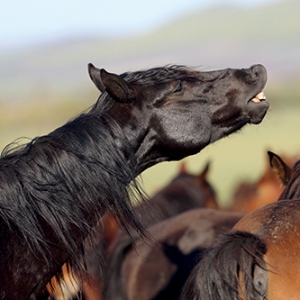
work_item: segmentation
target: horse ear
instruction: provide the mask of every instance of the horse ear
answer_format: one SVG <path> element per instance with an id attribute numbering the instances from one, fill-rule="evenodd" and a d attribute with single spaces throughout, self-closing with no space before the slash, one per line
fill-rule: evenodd
<path id="1" fill-rule="evenodd" d="M 207 178 L 209 171 L 211 162 L 209 161 L 208 161 L 205 166 L 201 173 L 198 175 L 199 179 L 204 180 Z"/>
<path id="2" fill-rule="evenodd" d="M 186 168 L 187 170 L 186 166 L 186 162 L 184 161 L 182 161 L 179 168 L 179 173 L 182 174 L 186 174 L 187 173 Z"/>
<path id="3" fill-rule="evenodd" d="M 103 69 L 99 69 L 95 67 L 90 63 L 88 67 L 89 74 L 92 80 L 98 89 L 102 92 L 106 91 L 113 99 L 119 102 L 127 102 L 132 101 L 136 99 L 136 94 L 133 88 L 129 86 L 123 78 L 116 74 L 110 73 Z"/>
<path id="4" fill-rule="evenodd" d="M 270 151 L 268 151 L 269 158 L 270 162 L 271 169 L 273 172 L 278 178 L 280 182 L 281 183 L 285 186 L 287 185 L 290 180 L 292 171 L 290 167 L 282 160 L 280 156 Z"/>
<path id="5" fill-rule="evenodd" d="M 132 101 L 136 99 L 136 94 L 133 88 L 129 86 L 125 80 L 121 77 L 118 75 L 112 73 L 108 73 L 106 70 L 102 69 L 100 71 L 100 76 L 103 83 L 109 95 L 117 101 L 120 102 L 125 102 Z"/>
<path id="6" fill-rule="evenodd" d="M 94 83 L 97 88 L 103 93 L 105 90 L 106 89 L 101 79 L 100 73 L 100 69 L 96 68 L 92 63 L 89 63 L 88 66 L 88 71 L 91 79 Z"/>

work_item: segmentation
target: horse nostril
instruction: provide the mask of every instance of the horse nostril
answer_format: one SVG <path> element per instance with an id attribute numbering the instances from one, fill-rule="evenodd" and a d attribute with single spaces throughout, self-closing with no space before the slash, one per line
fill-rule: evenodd
<path id="1" fill-rule="evenodd" d="M 250 68 L 252 72 L 256 77 L 259 76 L 259 68 L 256 64 L 255 66 L 253 66 Z"/>
<path id="2" fill-rule="evenodd" d="M 253 76 L 258 77 L 260 76 L 263 71 L 264 67 L 262 65 L 258 64 L 256 65 L 254 65 L 250 67 L 250 69 L 252 72 Z"/>

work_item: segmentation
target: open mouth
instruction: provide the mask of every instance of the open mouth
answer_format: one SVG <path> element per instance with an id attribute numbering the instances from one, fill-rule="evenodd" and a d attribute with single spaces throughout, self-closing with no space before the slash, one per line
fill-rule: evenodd
<path id="1" fill-rule="evenodd" d="M 251 99 L 250 98 L 249 102 L 253 102 L 258 103 L 266 100 L 266 97 L 263 91 L 259 93 Z"/>

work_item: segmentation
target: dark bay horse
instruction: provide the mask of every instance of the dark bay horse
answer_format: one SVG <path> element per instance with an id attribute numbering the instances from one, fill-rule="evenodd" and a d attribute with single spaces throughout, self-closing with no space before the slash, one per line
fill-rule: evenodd
<path id="1" fill-rule="evenodd" d="M 187 210 L 201 207 L 214 208 L 218 208 L 216 193 L 214 188 L 209 182 L 207 178 L 210 164 L 208 162 L 202 171 L 197 174 L 192 174 L 186 171 L 184 166 L 182 165 L 179 174 L 172 179 L 168 184 L 154 195 L 149 201 L 145 201 L 134 207 L 135 214 L 140 222 L 145 228 L 168 218 L 179 214 Z"/>
<path id="2" fill-rule="evenodd" d="M 269 106 L 261 92 L 266 84 L 267 77 L 265 67 L 256 64 L 248 69 L 229 69 L 207 72 L 200 72 L 184 67 L 172 66 L 116 75 L 96 68 L 90 63 L 89 68 L 90 77 L 102 94 L 91 109 L 45 136 L 38 137 L 18 149 L 3 152 L 0 162 L 0 247 L 0 299 L 18 300 L 27 299 L 36 299 L 52 276 L 58 273 L 64 263 L 70 259 L 75 263 L 82 252 L 82 242 L 89 234 L 92 228 L 105 212 L 114 212 L 124 226 L 132 227 L 142 234 L 144 231 L 130 207 L 130 194 L 140 195 L 135 177 L 146 169 L 162 161 L 177 160 L 196 153 L 209 144 L 241 128 L 248 123 L 257 124 L 261 122 Z M 78 263 L 78 270 L 85 268 Z"/>
<path id="3" fill-rule="evenodd" d="M 133 207 L 133 211 L 144 228 L 168 218 L 179 214 L 187 210 L 202 207 L 217 208 L 216 192 L 213 187 L 209 182 L 207 178 L 209 171 L 210 163 L 207 163 L 203 170 L 196 174 L 189 173 L 184 162 L 181 162 L 178 174 L 163 188 L 147 201 L 140 202 Z M 120 228 L 115 219 L 107 213 L 101 220 L 94 231 L 98 236 L 99 243 L 90 250 L 89 245 L 83 244 L 86 246 L 84 256 L 90 263 L 87 264 L 87 273 L 90 275 L 86 278 L 83 277 L 79 279 L 73 272 L 64 265 L 62 270 L 66 279 L 59 282 L 54 276 L 50 284 L 46 285 L 50 294 L 56 299 L 71 299 L 81 292 L 85 300 L 94 300 L 102 299 L 101 293 L 103 279 L 102 274 L 95 266 L 99 265 L 98 257 L 100 255 L 94 252 L 100 252 L 106 259 L 109 252 L 113 252 L 113 246 L 121 250 L 121 242 L 126 250 L 134 241 L 133 237 L 128 236 L 127 232 Z M 120 235 L 117 243 L 117 247 L 113 243 Z M 124 254 L 118 253 L 123 256 Z"/>
<path id="4" fill-rule="evenodd" d="M 204 257 L 194 270 L 183 292 L 182 299 L 208 299 L 212 300 L 221 299 L 238 299 L 249 300 L 260 299 L 277 300 L 300 299 L 300 265 L 299 261 L 300 253 L 300 161 L 297 161 L 292 169 L 276 154 L 269 152 L 271 166 L 285 187 L 277 202 L 266 205 L 248 214 L 235 225 L 231 233 L 224 235 L 212 246 L 208 249 Z"/>
<path id="5" fill-rule="evenodd" d="M 218 208 L 215 190 L 209 182 L 207 178 L 209 171 L 210 163 L 206 164 L 202 171 L 196 174 L 189 173 L 184 162 L 182 162 L 178 173 L 170 182 L 147 201 L 140 202 L 133 207 L 133 211 L 144 228 L 179 214 L 187 210 L 206 207 L 211 208 Z M 107 213 L 101 220 L 98 225 L 99 227 L 95 231 L 101 238 L 97 247 L 90 249 L 86 244 L 84 257 L 90 262 L 87 266 L 87 271 L 90 276 L 85 280 L 81 279 L 82 293 L 86 300 L 95 300 L 101 294 L 102 282 L 103 282 L 102 273 L 96 270 L 95 266 L 99 264 L 97 260 L 98 255 L 94 252 L 102 253 L 106 259 L 110 256 L 122 258 L 129 247 L 134 247 L 133 244 L 139 237 L 138 235 L 133 236 L 129 236 L 126 231 L 118 226 L 115 219 Z M 56 278 L 53 278 L 52 283 L 54 289 L 49 286 L 49 290 L 55 299 L 71 299 L 68 295 L 76 296 L 80 290 L 79 278 L 71 274 L 72 272 L 64 266 L 63 271 L 68 281 L 59 286 Z M 109 271 L 118 269 L 117 267 L 108 265 Z M 68 279 L 76 278 L 74 283 Z M 98 296 L 95 292 L 91 293 L 91 290 L 98 291 Z M 63 291 L 65 291 L 65 298 L 63 298 Z M 117 262 L 122 264 L 122 259 Z"/>
<path id="6" fill-rule="evenodd" d="M 104 299 L 133 300 L 150 300 L 179 299 L 182 287 L 199 258 L 203 250 L 209 246 L 215 239 L 219 235 L 230 230 L 245 214 L 240 212 L 234 212 L 211 209 L 200 208 L 190 210 L 151 226 L 148 228 L 148 232 L 153 238 L 149 240 L 138 238 L 135 243 L 130 245 L 107 266 L 109 271 L 109 276 L 105 277 Z"/>

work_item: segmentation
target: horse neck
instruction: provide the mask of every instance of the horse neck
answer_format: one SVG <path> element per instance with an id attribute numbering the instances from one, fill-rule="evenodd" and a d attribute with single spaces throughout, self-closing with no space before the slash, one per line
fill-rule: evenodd
<path id="1" fill-rule="evenodd" d="M 128 184 L 134 177 L 134 167 L 129 164 L 126 156 L 130 151 L 130 147 L 125 143 L 120 130 L 114 130 L 114 126 L 109 126 L 109 120 L 104 120 L 91 115 L 83 115 L 65 125 L 46 136 L 35 139 L 21 150 L 8 155 L 0 160 L 0 178 L 2 185 L 0 218 L 7 233 L 1 237 L 9 236 L 11 241 L 22 236 L 24 248 L 27 244 L 27 257 L 32 257 L 32 263 L 30 267 L 34 268 L 42 259 L 47 267 L 41 268 L 41 273 L 53 276 L 57 269 L 57 265 L 62 264 L 68 258 L 76 259 L 81 251 L 81 242 L 90 232 L 91 228 L 102 215 L 108 210 L 113 211 L 120 220 L 121 224 L 133 224 L 138 230 L 142 230 L 130 209 L 129 198 L 126 188 Z M 19 258 L 15 263 L 21 269 L 22 265 Z M 54 258 L 53 249 L 57 249 Z M 11 249 L 12 253 L 19 249 Z"/>
<path id="2" fill-rule="evenodd" d="M 128 207 L 129 201 L 129 193 L 136 191 L 139 196 L 141 193 L 135 179 L 137 169 L 134 150 L 131 143 L 126 138 L 121 128 L 106 114 L 99 115 L 91 114 L 87 114 L 82 116 L 67 124 L 52 134 L 60 136 L 66 141 L 65 148 L 69 150 L 68 157 L 70 154 L 78 165 L 77 170 L 80 170 L 78 178 L 74 175 L 72 163 L 69 171 L 74 182 L 74 187 L 76 191 L 81 186 L 83 196 L 88 195 L 84 201 L 90 200 L 90 208 L 92 210 L 87 212 L 88 217 L 96 213 L 94 212 L 101 211 L 101 216 L 108 210 L 113 210 L 124 225 L 126 219 L 134 219 Z M 128 189 L 129 182 L 131 188 Z M 100 217 L 98 214 L 96 220 Z M 66 131 L 69 138 L 66 135 Z"/>

